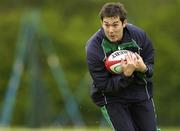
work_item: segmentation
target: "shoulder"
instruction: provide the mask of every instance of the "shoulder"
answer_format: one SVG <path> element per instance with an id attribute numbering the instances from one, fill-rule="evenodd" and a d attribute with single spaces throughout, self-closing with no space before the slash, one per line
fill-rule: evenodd
<path id="1" fill-rule="evenodd" d="M 136 26 L 132 24 L 128 23 L 126 26 L 127 30 L 133 35 L 138 36 L 136 35 L 140 35 L 140 36 L 145 34 L 145 31 L 139 27 Z"/>
<path id="2" fill-rule="evenodd" d="M 104 32 L 102 28 L 100 28 L 97 32 L 93 34 L 87 42 L 86 45 L 86 51 L 90 51 L 88 50 L 94 51 L 95 48 L 99 48 L 101 45 L 102 41 L 104 37 Z"/>
<path id="3" fill-rule="evenodd" d="M 145 43 L 149 43 L 150 42 L 151 44 L 151 41 L 148 36 L 147 34 L 143 29 L 136 26 L 132 24 L 127 24 L 126 27 L 128 31 L 131 35 L 134 40 L 141 46 Z"/>

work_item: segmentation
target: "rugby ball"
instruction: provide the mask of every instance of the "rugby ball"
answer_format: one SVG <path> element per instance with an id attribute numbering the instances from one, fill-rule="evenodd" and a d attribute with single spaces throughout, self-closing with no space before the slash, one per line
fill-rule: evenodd
<path id="1" fill-rule="evenodd" d="M 128 53 L 132 54 L 133 57 L 136 57 L 134 53 L 128 50 L 119 50 L 117 51 L 116 51 L 109 55 L 105 61 L 105 66 L 107 70 L 114 74 L 118 74 L 122 73 L 121 65 L 122 61 L 125 61 L 126 64 L 126 56 Z"/>

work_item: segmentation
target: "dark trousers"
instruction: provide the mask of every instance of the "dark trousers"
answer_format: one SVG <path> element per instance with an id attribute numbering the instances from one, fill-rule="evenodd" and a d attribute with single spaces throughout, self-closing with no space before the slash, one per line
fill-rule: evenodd
<path id="1" fill-rule="evenodd" d="M 114 103 L 110 103 L 106 105 L 101 108 L 102 111 L 104 116 L 108 122 L 114 129 L 116 131 L 156 131 L 156 118 L 153 101 L 152 100 L 148 100 L 146 101 L 134 103 L 122 103 L 118 102 Z"/>

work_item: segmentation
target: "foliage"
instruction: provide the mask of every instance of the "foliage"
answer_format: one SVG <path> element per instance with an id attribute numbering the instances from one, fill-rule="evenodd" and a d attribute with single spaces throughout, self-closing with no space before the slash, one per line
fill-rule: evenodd
<path id="1" fill-rule="evenodd" d="M 98 15 L 98 13 L 102 5 L 105 1 L 101 0 L 97 1 L 93 0 L 89 0 L 85 1 L 81 0 L 71 1 L 73 0 L 60 1 L 54 0 L 32 1 L 8 1 L 2 0 L 0 14 L 0 37 L 1 35 L 0 44 L 0 94 L 1 92 L 0 100 L 1 108 L 3 102 L 7 87 L 11 74 L 16 52 L 16 46 L 20 32 L 21 26 L 21 21 L 24 13 L 36 10 L 40 11 L 40 27 L 41 33 L 46 32 L 51 40 L 64 72 L 70 88 L 74 93 L 86 122 L 93 125 L 97 121 L 99 122 L 101 116 L 99 110 L 95 106 L 90 99 L 90 84 L 91 80 L 88 78 L 82 88 L 77 88 L 83 83 L 87 70 L 85 58 L 85 49 L 86 41 L 90 38 L 93 33 L 97 31 L 100 26 L 100 21 Z M 154 80 L 154 96 L 157 115 L 158 113 L 158 123 L 161 125 L 178 125 L 180 118 L 179 110 L 180 110 L 179 100 L 180 82 L 179 76 L 180 72 L 180 62 L 178 58 L 179 54 L 179 41 L 180 27 L 179 25 L 180 19 L 177 14 L 180 10 L 180 2 L 177 0 L 172 1 L 166 0 L 158 0 L 145 1 L 141 0 L 133 1 L 123 1 L 128 11 L 128 18 L 130 22 L 142 28 L 146 31 L 153 42 L 156 53 Z M 45 54 L 43 52 L 41 47 L 39 47 L 41 68 L 43 72 L 42 76 L 44 85 L 44 89 L 39 89 L 43 92 L 41 101 L 43 107 L 48 107 L 44 113 L 48 115 L 44 119 L 44 123 L 40 123 L 38 126 L 49 125 L 58 118 L 60 114 L 64 112 L 62 96 L 60 92 L 58 91 L 56 83 L 49 68 Z M 27 64 L 21 80 L 21 85 L 18 91 L 18 95 L 13 117 L 13 125 L 27 125 L 32 126 L 27 119 L 28 116 L 36 113 L 31 112 L 32 107 L 32 96 L 27 95 L 31 90 L 25 87 L 30 87 L 28 64 Z M 79 92 L 83 92 L 83 94 L 77 93 Z M 42 117 L 43 114 L 38 116 Z"/>

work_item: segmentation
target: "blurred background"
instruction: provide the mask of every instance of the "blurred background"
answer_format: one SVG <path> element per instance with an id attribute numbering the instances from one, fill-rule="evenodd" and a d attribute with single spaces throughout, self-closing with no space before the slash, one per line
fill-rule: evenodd
<path id="1" fill-rule="evenodd" d="M 100 20 L 98 14 L 103 4 L 112 1 L 108 0 L 32 0 L 0 0 L 0 124 L 3 126 L 43 127 L 76 126 L 103 126 L 105 123 L 100 111 L 92 102 L 90 98 L 91 79 L 88 73 L 85 57 L 85 46 L 87 41 L 100 27 Z M 159 126 L 180 126 L 180 72 L 179 68 L 180 66 L 180 46 L 179 42 L 180 26 L 180 16 L 177 15 L 180 11 L 180 0 L 135 0 L 120 0 L 124 4 L 128 12 L 128 21 L 140 27 L 145 30 L 153 42 L 156 51 L 154 75 L 154 98 Z"/>

